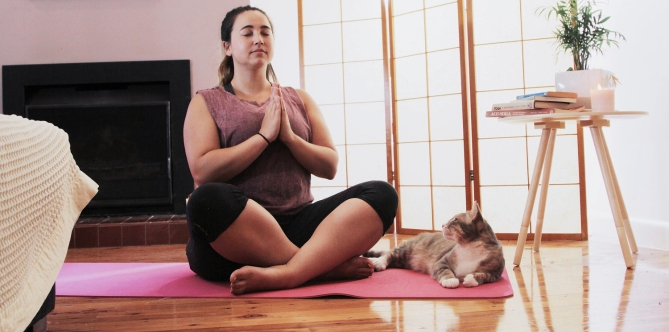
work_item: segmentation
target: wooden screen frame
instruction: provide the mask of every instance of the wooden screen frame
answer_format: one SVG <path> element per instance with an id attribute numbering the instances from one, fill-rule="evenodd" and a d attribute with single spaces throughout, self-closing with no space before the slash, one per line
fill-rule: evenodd
<path id="1" fill-rule="evenodd" d="M 467 5 L 467 31 L 468 65 L 470 83 L 469 92 L 471 106 L 472 128 L 472 145 L 473 163 L 472 167 L 474 178 L 474 197 L 481 205 L 482 210 L 484 210 L 480 192 L 479 173 L 478 145 L 477 116 L 477 104 L 476 97 L 477 93 L 476 84 L 475 48 L 473 34 L 473 27 L 474 17 L 472 0 L 465 0 Z M 583 129 L 577 125 L 577 146 L 579 181 L 581 233 L 542 233 L 542 240 L 588 240 L 587 214 L 586 187 L 585 180 L 585 167 L 584 146 Z M 495 233 L 499 240 L 512 240 L 514 241 L 518 239 L 518 233 Z M 530 221 L 530 229 L 527 235 L 527 240 L 534 240 L 533 224 Z M 518 220 L 518 228 L 521 224 L 521 220 Z M 459 5 L 463 0 L 458 0 Z"/>
<path id="2" fill-rule="evenodd" d="M 461 94 L 464 155 L 464 171 L 463 175 L 465 184 L 466 206 L 472 206 L 474 198 L 473 199 L 474 182 L 470 180 L 470 171 L 473 167 L 472 160 L 470 153 L 471 149 L 471 121 L 468 109 L 468 101 L 471 99 L 467 87 L 467 61 L 466 48 L 459 46 L 460 60 L 461 86 Z M 399 160 L 399 142 L 393 139 L 392 144 L 394 152 L 394 161 L 395 165 L 394 169 L 395 179 L 394 185 L 401 199 L 401 193 L 400 182 L 401 174 Z M 458 31 L 460 46 L 466 39 L 463 0 L 457 0 L 458 12 Z M 406 228 L 402 227 L 401 212 L 401 204 L 399 204 L 396 220 L 397 226 L 397 233 L 414 235 L 425 232 L 431 232 L 432 230 Z M 391 88 L 392 90 L 393 134 L 395 138 L 397 134 L 398 113 L 397 113 L 396 86 L 394 83 Z M 394 38 L 389 38 L 390 47 L 389 60 L 390 66 L 387 67 L 393 77 L 395 77 L 394 56 Z M 390 36 L 394 36 L 394 29 L 392 17 L 392 7 L 393 1 L 389 1 L 389 7 L 387 11 L 389 18 L 389 32 Z M 432 223 L 434 229 L 439 229 L 434 223 L 434 208 L 432 211 Z M 429 188 L 433 188 L 432 183 Z M 431 205 L 434 206 L 434 200 Z M 383 0 L 380 2 L 384 4 Z"/>

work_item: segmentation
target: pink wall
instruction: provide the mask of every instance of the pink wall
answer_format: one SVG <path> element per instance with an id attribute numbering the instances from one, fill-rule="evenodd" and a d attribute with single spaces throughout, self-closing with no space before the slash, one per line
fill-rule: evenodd
<path id="1" fill-rule="evenodd" d="M 0 5 L 0 65 L 87 62 L 189 59 L 191 63 L 192 91 L 214 86 L 217 82 L 217 67 L 221 60 L 220 43 L 220 24 L 226 12 L 235 7 L 249 4 L 249 0 L 39 0 L 1 0 Z"/>

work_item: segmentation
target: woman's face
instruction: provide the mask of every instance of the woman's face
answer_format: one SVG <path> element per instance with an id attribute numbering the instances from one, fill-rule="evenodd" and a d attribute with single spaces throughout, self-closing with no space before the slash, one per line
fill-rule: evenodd
<path id="1" fill-rule="evenodd" d="M 224 51 L 227 56 L 232 56 L 235 66 L 239 65 L 254 67 L 264 67 L 272 61 L 273 53 L 273 35 L 269 21 L 263 13 L 253 10 L 249 10 L 239 14 L 236 19 L 232 29 L 230 43 L 223 42 Z"/>

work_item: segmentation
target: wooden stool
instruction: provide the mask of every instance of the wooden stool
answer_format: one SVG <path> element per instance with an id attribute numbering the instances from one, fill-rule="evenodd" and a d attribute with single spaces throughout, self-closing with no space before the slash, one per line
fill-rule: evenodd
<path id="1" fill-rule="evenodd" d="M 538 207 L 536 227 L 533 249 L 538 252 L 540 248 L 544 215 L 552 161 L 553 152 L 557 130 L 565 128 L 565 121 L 576 120 L 580 126 L 590 128 L 613 216 L 625 263 L 628 268 L 633 268 L 635 264 L 632 258 L 632 252 L 636 253 L 638 250 L 622 195 L 604 136 L 602 128 L 610 125 L 609 118 L 647 115 L 647 112 L 593 112 L 586 112 L 562 113 L 506 117 L 499 120 L 506 122 L 533 122 L 536 129 L 542 129 L 542 134 L 532 176 L 520 229 L 513 264 L 519 266 L 526 239 L 540 178 L 542 183 Z"/>

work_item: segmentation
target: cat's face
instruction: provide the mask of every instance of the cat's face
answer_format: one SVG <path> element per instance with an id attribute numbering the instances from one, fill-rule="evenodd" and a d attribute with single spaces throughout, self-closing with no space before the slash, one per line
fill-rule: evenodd
<path id="1" fill-rule="evenodd" d="M 463 213 L 456 214 L 452 219 L 442 225 L 442 230 L 443 236 L 447 239 L 459 242 L 463 241 L 468 242 L 478 237 L 481 227 L 484 222 L 477 202 L 474 202 L 474 205 L 470 211 Z"/>

